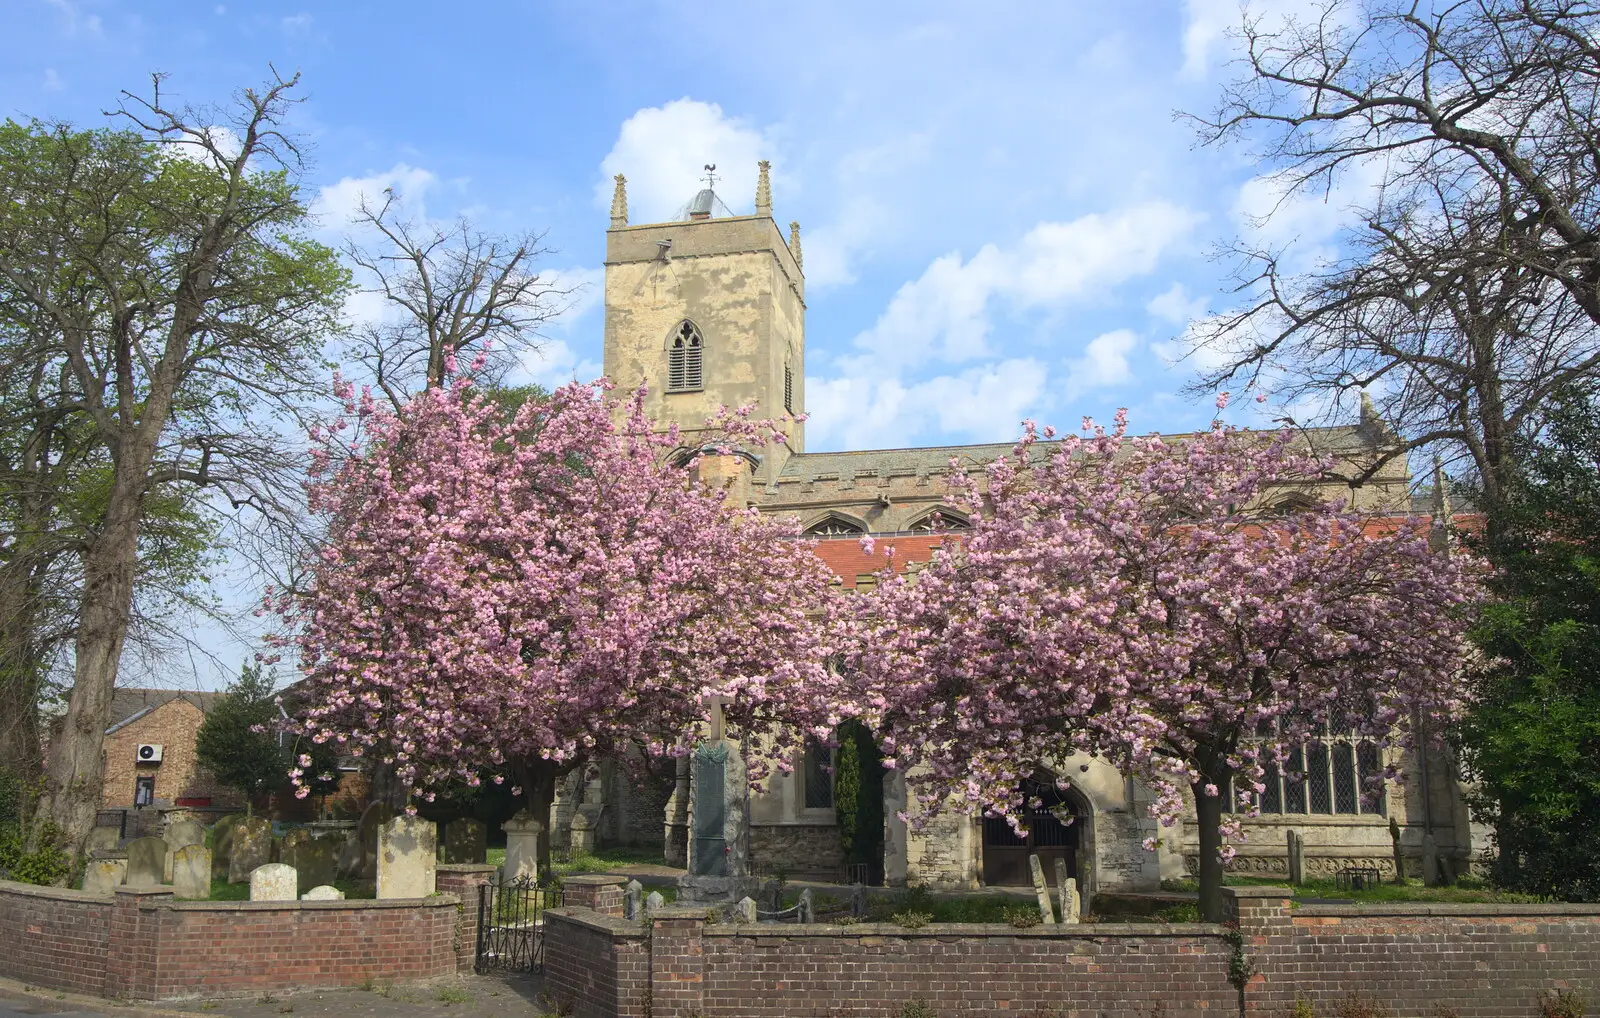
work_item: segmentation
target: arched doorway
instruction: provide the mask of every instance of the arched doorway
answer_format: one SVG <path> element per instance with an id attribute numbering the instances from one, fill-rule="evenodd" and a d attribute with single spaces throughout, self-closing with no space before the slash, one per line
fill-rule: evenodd
<path id="1" fill-rule="evenodd" d="M 1042 772 L 1022 784 L 1023 800 L 1031 804 L 1038 799 L 1038 805 L 1030 808 L 1026 816 L 1028 831 L 1027 836 L 1019 836 L 1005 818 L 987 817 L 983 818 L 982 857 L 983 883 L 989 886 L 1026 886 L 1032 883 L 1028 857 L 1038 854 L 1048 880 L 1054 880 L 1055 859 L 1064 859 L 1069 877 L 1078 878 L 1078 853 L 1082 846 L 1089 813 L 1086 801 L 1075 791 L 1057 788 L 1053 777 Z"/>

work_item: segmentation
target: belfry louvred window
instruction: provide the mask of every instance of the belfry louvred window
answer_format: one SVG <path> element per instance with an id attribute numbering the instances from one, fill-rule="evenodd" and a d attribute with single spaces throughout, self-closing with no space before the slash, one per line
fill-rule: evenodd
<path id="1" fill-rule="evenodd" d="M 685 320 L 674 333 L 669 349 L 669 357 L 667 387 L 667 392 L 680 392 L 697 391 L 703 388 L 703 336 L 692 322 Z"/>

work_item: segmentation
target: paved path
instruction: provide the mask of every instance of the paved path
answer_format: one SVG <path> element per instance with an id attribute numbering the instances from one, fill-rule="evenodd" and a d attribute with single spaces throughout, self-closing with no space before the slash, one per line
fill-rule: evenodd
<path id="1" fill-rule="evenodd" d="M 198 1015 L 214 1015 L 229 1018 L 340 1018 L 502 1018 L 541 1018 L 556 1012 L 540 1005 L 540 985 L 535 978 L 469 976 L 428 985 L 393 987 L 378 986 L 371 990 L 331 990 L 272 995 L 255 999 L 173 1003 L 164 1004 L 165 1008 Z"/>

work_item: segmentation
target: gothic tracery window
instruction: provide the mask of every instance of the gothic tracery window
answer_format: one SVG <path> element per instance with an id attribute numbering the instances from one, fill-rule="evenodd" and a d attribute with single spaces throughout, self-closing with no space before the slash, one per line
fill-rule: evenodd
<path id="1" fill-rule="evenodd" d="M 692 322 L 684 320 L 674 334 L 669 347 L 669 354 L 667 392 L 684 392 L 697 391 L 703 388 L 703 338 L 699 330 Z"/>
<path id="2" fill-rule="evenodd" d="M 934 533 L 969 529 L 969 523 L 965 518 L 949 510 L 938 509 L 921 517 L 910 524 L 910 530 L 915 532 Z"/>
<path id="3" fill-rule="evenodd" d="M 853 521 L 834 515 L 830 515 L 806 528 L 804 536 L 823 538 L 842 538 L 859 536 L 865 532 L 861 526 Z"/>

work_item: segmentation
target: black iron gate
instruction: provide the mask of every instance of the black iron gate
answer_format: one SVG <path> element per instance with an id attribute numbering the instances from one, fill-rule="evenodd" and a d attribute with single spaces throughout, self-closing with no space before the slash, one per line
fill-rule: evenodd
<path id="1" fill-rule="evenodd" d="M 542 969 L 543 949 L 544 910 L 562 905 L 561 888 L 539 886 L 532 878 L 523 877 L 507 882 L 497 879 L 479 887 L 478 935 L 474 970 L 480 974 L 492 971 L 530 972 Z"/>

